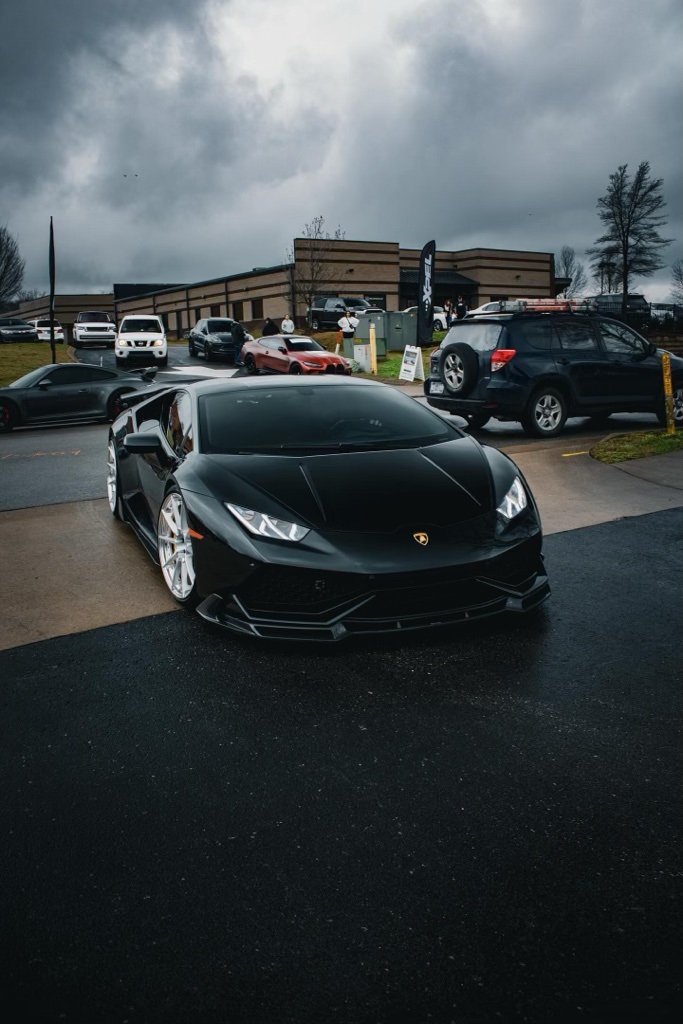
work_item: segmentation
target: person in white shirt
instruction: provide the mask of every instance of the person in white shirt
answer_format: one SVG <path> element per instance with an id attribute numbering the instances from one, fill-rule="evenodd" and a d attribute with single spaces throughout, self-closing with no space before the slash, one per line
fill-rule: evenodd
<path id="1" fill-rule="evenodd" d="M 289 313 L 288 313 L 281 323 L 281 334 L 286 335 L 293 334 L 295 330 L 295 325 Z"/>
<path id="2" fill-rule="evenodd" d="M 355 335 L 355 330 L 359 323 L 358 318 L 352 315 L 350 311 L 346 309 L 344 316 L 337 322 L 344 338 L 353 338 Z"/>

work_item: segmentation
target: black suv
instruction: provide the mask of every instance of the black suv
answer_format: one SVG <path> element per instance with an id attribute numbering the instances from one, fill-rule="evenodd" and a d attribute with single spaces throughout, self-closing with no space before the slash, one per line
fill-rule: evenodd
<path id="1" fill-rule="evenodd" d="M 661 351 L 624 323 L 597 315 L 521 313 L 459 321 L 454 324 L 438 349 L 432 353 L 429 374 L 424 386 L 429 405 L 466 418 L 472 427 L 482 427 L 492 416 L 503 421 L 519 421 L 530 436 L 551 437 L 560 433 L 568 416 L 588 416 L 603 421 L 613 412 L 653 412 L 665 426 Z M 683 359 L 671 354 L 676 426 L 683 427 Z"/>
<path id="2" fill-rule="evenodd" d="M 236 346 L 232 331 L 236 324 L 231 318 L 210 318 L 199 320 L 191 331 L 188 338 L 188 348 L 190 356 L 203 356 L 207 362 L 221 356 L 227 357 L 229 361 L 234 363 Z M 237 331 L 238 335 L 241 333 L 239 327 Z"/>
<path id="3" fill-rule="evenodd" d="M 379 310 L 365 299 L 354 297 L 346 297 L 314 296 L 313 305 L 307 310 L 307 322 L 311 329 L 316 330 L 328 328 L 336 329 L 339 321 L 347 309 L 357 316 L 364 314 L 371 309 L 374 313 Z"/>

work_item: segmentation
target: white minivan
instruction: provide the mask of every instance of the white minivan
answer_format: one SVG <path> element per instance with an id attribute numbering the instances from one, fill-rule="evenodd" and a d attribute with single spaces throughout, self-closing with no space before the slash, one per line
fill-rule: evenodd
<path id="1" fill-rule="evenodd" d="M 143 314 L 131 314 L 123 317 L 118 329 L 115 345 L 116 366 L 128 366 L 132 363 L 144 359 L 148 361 L 152 359 L 157 365 L 166 366 L 168 361 L 167 341 L 163 324 L 159 316 Z"/>

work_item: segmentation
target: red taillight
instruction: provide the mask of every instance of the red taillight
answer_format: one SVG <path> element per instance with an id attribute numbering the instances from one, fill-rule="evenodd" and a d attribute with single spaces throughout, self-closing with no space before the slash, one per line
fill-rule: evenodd
<path id="1" fill-rule="evenodd" d="M 516 353 L 515 350 L 503 349 L 498 349 L 493 352 L 491 356 L 491 371 L 493 372 L 498 370 L 505 366 L 513 357 Z"/>

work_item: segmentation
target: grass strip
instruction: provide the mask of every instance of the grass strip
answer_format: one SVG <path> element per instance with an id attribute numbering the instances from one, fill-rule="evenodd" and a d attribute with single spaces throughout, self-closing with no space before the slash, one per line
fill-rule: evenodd
<path id="1" fill-rule="evenodd" d="M 45 342 L 11 343 L 0 344 L 0 386 L 6 386 L 30 371 L 51 363 L 51 351 L 49 343 Z M 66 345 L 62 343 L 55 344 L 56 358 L 58 363 L 70 362 Z"/>
<path id="2" fill-rule="evenodd" d="M 683 449 L 683 431 L 679 430 L 674 434 L 667 434 L 665 430 L 658 430 L 636 433 L 615 435 L 607 438 L 595 445 L 590 451 L 591 456 L 601 462 L 610 464 L 643 458 L 654 455 L 663 454 Z"/>

